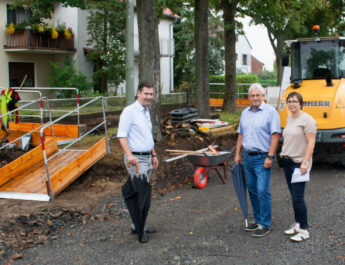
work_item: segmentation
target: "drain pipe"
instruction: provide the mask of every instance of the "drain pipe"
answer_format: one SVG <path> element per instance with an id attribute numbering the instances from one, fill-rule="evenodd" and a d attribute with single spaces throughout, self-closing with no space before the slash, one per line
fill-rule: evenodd
<path id="1" fill-rule="evenodd" d="M 178 19 L 176 16 L 174 20 L 169 26 L 169 76 L 170 74 L 169 83 L 169 92 L 172 93 L 173 89 L 173 72 L 172 61 L 172 57 L 174 57 L 175 51 L 175 45 L 172 45 L 172 42 L 174 41 L 173 36 L 173 25 L 177 23 Z M 172 53 L 172 46 L 174 47 L 174 52 L 172 56 Z"/>

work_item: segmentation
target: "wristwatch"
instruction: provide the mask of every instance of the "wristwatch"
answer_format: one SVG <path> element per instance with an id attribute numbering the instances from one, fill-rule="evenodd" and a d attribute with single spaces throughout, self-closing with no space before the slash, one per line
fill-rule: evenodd
<path id="1" fill-rule="evenodd" d="M 267 154 L 267 158 L 271 160 L 275 159 L 274 158 L 274 156 L 268 155 Z"/>
<path id="2" fill-rule="evenodd" d="M 308 161 L 302 161 L 302 163 L 308 166 L 309 166 L 310 162 Z"/>

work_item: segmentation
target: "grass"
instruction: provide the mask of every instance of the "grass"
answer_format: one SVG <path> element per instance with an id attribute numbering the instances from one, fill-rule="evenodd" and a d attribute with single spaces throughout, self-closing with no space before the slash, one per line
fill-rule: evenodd
<path id="1" fill-rule="evenodd" d="M 212 115 L 217 114 L 221 115 L 220 116 L 220 120 L 227 122 L 231 125 L 234 124 L 239 124 L 241 112 L 242 110 L 237 109 L 234 113 L 227 112 L 213 113 L 212 114 Z"/>
<path id="2" fill-rule="evenodd" d="M 103 134 L 99 135 L 99 134 L 95 135 L 90 135 L 86 136 L 79 142 L 74 143 L 70 148 L 71 149 L 82 149 L 89 148 L 94 144 L 96 143 L 106 135 Z M 112 136 L 113 135 L 117 133 L 117 128 L 108 128 L 107 133 L 108 131 L 108 138 L 110 139 Z M 67 145 L 62 145 L 58 146 L 62 149 Z M 112 141 L 114 140 L 109 140 Z"/>

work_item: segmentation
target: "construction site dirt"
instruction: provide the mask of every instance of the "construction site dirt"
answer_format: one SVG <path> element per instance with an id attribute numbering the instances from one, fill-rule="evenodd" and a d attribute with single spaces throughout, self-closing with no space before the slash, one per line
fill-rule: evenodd
<path id="1" fill-rule="evenodd" d="M 0 200 L 0 256 L 1 264 L 11 263 L 22 264 L 198 264 L 298 264 L 298 258 L 289 260 L 288 251 L 297 251 L 297 258 L 306 253 L 313 258 L 308 262 L 304 260 L 303 264 L 343 264 L 345 260 L 344 247 L 345 243 L 344 224 L 344 204 L 345 174 L 341 168 L 331 166 L 315 165 L 318 176 L 308 190 L 307 200 L 311 208 L 311 220 L 315 222 L 313 229 L 316 236 L 303 245 L 304 251 L 286 240 L 280 231 L 292 221 L 291 204 L 283 178 L 282 170 L 276 165 L 272 178 L 274 217 L 272 235 L 267 236 L 268 242 L 254 248 L 257 241 L 244 232 L 242 219 L 237 200 L 235 196 L 230 175 L 230 170 L 233 164 L 231 156 L 228 163 L 228 183 L 222 184 L 219 178 L 212 174 L 208 184 L 204 190 L 193 189 L 193 176 L 195 168 L 185 158 L 169 163 L 163 162 L 167 157 L 166 149 L 198 150 L 214 143 L 230 150 L 236 143 L 237 134 L 234 130 L 213 135 L 189 133 L 181 128 L 157 143 L 156 148 L 160 163 L 159 167 L 152 176 L 152 213 L 149 217 L 149 221 L 158 228 L 158 233 L 150 238 L 144 249 L 129 232 L 129 216 L 121 197 L 121 188 L 128 176 L 123 161 L 123 156 L 118 140 L 111 134 L 110 147 L 112 152 L 108 154 L 79 178 L 52 201 L 44 202 L 13 200 Z M 107 113 L 108 127 L 117 127 L 120 112 Z M 81 123 L 87 123 L 89 127 L 97 118 L 102 119 L 101 115 L 81 117 Z M 103 255 L 87 254 L 89 243 L 93 246 L 91 251 L 104 251 Z M 162 116 L 162 122 L 166 120 L 171 106 Z M 325 248 L 329 254 L 317 253 Z M 316 228 L 324 230 L 317 235 Z M 97 243 L 89 241 L 93 236 Z M 109 249 L 104 247 L 105 242 L 109 244 Z M 111 256 L 111 248 L 116 249 Z M 55 256 L 54 249 L 59 249 Z M 277 257 L 272 254 L 280 252 Z M 321 216 L 318 222 L 316 215 Z"/>

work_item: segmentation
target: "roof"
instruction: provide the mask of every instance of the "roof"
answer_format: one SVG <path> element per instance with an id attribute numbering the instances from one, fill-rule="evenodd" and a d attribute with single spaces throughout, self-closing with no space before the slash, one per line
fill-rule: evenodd
<path id="1" fill-rule="evenodd" d="M 255 57 L 256 56 L 251 55 L 251 59 L 254 60 L 263 65 L 266 65 Z"/>
<path id="2" fill-rule="evenodd" d="M 312 42 L 317 41 L 334 40 L 345 40 L 345 37 L 334 36 L 331 36 L 327 37 L 323 37 L 307 38 L 301 38 L 293 40 L 286 40 L 285 43 L 287 43 L 289 45 L 294 42 Z"/>
<path id="3" fill-rule="evenodd" d="M 163 7 L 163 15 L 169 18 L 177 19 L 181 17 L 171 11 L 169 8 L 165 7 L 164 9 Z M 133 3 L 136 8 L 136 2 L 137 1 L 133 2 Z"/>

